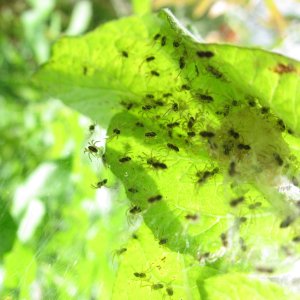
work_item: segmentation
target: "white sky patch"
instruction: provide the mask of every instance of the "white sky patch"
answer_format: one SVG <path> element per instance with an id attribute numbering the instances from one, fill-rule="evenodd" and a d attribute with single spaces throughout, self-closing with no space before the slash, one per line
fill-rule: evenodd
<path id="1" fill-rule="evenodd" d="M 35 170 L 24 184 L 17 188 L 13 201 L 12 209 L 11 213 L 15 218 L 19 217 L 29 204 L 32 199 L 37 197 L 44 187 L 45 183 L 51 174 L 55 171 L 57 166 L 51 163 L 44 163 Z"/>
<path id="2" fill-rule="evenodd" d="M 110 212 L 112 204 L 111 201 L 111 193 L 109 189 L 105 187 L 101 187 L 101 188 L 96 190 L 95 201 L 87 200 L 82 203 L 82 207 L 84 208 L 86 212 L 90 214 L 101 215 L 106 215 Z"/>
<path id="3" fill-rule="evenodd" d="M 33 235 L 36 229 L 40 223 L 45 213 L 45 209 L 44 205 L 40 200 L 36 199 L 32 199 L 22 220 L 19 226 L 18 231 L 18 237 L 20 241 L 25 242 L 29 241 L 30 239 Z"/>

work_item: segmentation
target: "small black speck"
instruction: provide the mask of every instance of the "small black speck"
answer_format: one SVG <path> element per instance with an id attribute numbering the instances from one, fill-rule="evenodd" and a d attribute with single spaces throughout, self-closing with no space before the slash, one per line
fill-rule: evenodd
<path id="1" fill-rule="evenodd" d="M 122 56 L 126 58 L 128 58 L 128 52 L 126 51 L 122 51 Z"/>

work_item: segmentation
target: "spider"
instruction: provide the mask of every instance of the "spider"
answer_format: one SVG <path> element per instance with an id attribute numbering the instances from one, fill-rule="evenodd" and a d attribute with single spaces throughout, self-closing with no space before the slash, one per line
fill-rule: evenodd
<path id="1" fill-rule="evenodd" d="M 102 147 L 98 147 L 97 148 L 96 143 L 100 141 L 97 141 L 91 140 L 88 144 L 88 146 L 84 149 L 84 153 L 86 153 L 87 151 L 90 161 L 91 159 L 91 155 L 97 158 L 101 156 L 103 153 L 103 149 Z"/>

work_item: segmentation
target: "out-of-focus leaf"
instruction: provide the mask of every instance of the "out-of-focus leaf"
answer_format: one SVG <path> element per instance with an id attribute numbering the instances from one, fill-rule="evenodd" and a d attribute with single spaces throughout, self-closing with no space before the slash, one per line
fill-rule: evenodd
<path id="1" fill-rule="evenodd" d="M 6 205 L 4 205 L 2 200 L 0 200 L 0 241 L 1 239 L 0 248 L 0 258 L 2 259 L 5 254 L 11 250 L 15 241 L 16 237 L 17 226 L 12 217 Z"/>

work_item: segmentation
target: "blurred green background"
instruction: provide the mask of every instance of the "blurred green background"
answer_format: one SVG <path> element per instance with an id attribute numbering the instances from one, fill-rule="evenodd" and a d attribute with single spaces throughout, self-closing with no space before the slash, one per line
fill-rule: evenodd
<path id="1" fill-rule="evenodd" d="M 128 201 L 120 184 L 102 168 L 101 161 L 94 159 L 90 160 L 83 150 L 90 140 L 105 141 L 105 131 L 97 126 L 93 132 L 89 128 L 93 121 L 67 108 L 58 99 L 44 99 L 40 92 L 31 85 L 30 78 L 37 68 L 49 58 L 52 44 L 62 35 L 79 35 L 96 28 L 99 24 L 128 15 L 155 11 L 168 6 L 180 20 L 196 35 L 207 42 L 231 43 L 249 46 L 259 46 L 300 59 L 300 1 L 281 1 L 240 1 L 148 0 L 84 0 L 80 1 L 72 0 L 0 0 L 0 205 L 0 299 L 109 299 L 117 266 L 116 258 L 131 233 L 126 214 Z M 90 186 L 103 178 L 109 178 L 109 188 L 94 189 Z"/>

